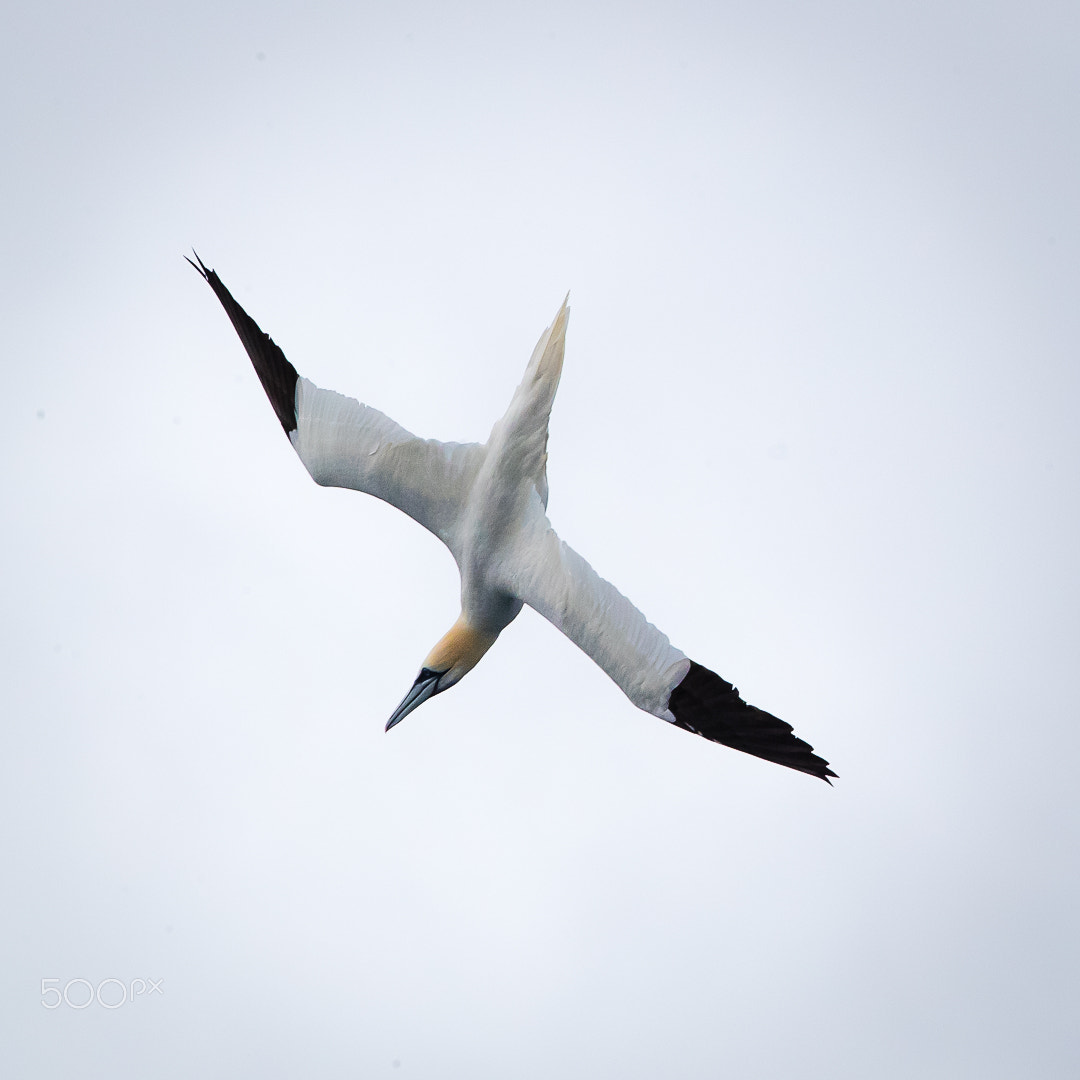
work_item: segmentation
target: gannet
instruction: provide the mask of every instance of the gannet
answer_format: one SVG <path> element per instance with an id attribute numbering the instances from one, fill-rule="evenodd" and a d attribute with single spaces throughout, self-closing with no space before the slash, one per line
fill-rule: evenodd
<path id="1" fill-rule="evenodd" d="M 461 573 L 461 612 L 454 624 L 428 654 L 413 685 L 385 725 L 387 732 L 425 701 L 457 684 L 478 662 L 527 603 L 591 657 L 637 707 L 693 734 L 828 781 L 837 775 L 786 722 L 743 701 L 734 685 L 686 656 L 629 601 L 556 535 L 547 517 L 548 487 L 546 470 L 549 417 L 562 370 L 569 309 L 567 299 L 540 338 L 504 416 L 496 422 L 486 443 L 446 443 L 418 438 L 376 409 L 301 378 L 282 351 L 241 307 L 215 273 L 196 258 L 188 261 L 212 287 L 240 338 L 287 437 L 316 484 L 367 492 L 397 507 L 434 534 L 449 548 Z"/>

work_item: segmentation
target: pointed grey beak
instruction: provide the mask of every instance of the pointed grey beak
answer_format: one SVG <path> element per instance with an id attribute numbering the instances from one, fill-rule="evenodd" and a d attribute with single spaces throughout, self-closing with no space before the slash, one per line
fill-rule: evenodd
<path id="1" fill-rule="evenodd" d="M 388 721 L 385 728 L 387 732 L 418 706 L 438 692 L 438 682 L 442 673 L 423 668 L 410 690 Z"/>

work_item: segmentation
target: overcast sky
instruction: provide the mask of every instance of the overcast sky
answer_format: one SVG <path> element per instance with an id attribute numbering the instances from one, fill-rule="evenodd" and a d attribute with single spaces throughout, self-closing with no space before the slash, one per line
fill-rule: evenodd
<path id="1" fill-rule="evenodd" d="M 0 47 L 4 131 L 0 154 L 0 356 L 5 380 L 0 681 L 0 1066 L 13 1076 L 531 1078 L 1074 1077 L 1078 1046 L 1077 548 L 1080 361 L 1080 9 L 1070 2 L 892 3 L 257 4 L 27 3 L 7 12 Z M 550 515 L 557 530 L 691 656 L 794 725 L 840 773 L 827 785 L 689 736 L 635 709 L 597 667 L 540 617 L 526 610 L 468 679 L 385 736 L 383 725 L 458 610 L 458 573 L 446 549 L 402 514 L 361 494 L 317 488 L 292 452 L 219 304 L 182 257 L 193 245 L 305 376 L 378 407 L 420 435 L 483 441 L 568 288 L 572 306 L 565 369 L 550 428 Z"/>

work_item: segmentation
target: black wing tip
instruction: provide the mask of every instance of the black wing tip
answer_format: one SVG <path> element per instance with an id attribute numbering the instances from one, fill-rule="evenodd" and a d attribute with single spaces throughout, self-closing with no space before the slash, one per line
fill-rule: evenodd
<path id="1" fill-rule="evenodd" d="M 295 408 L 296 385 L 298 380 L 298 373 L 279 347 L 258 325 L 236 301 L 214 270 L 207 268 L 193 248 L 194 261 L 185 255 L 185 259 L 208 282 L 224 308 L 244 346 L 283 429 L 288 437 L 297 429 L 298 423 Z"/>
<path id="2" fill-rule="evenodd" d="M 210 281 L 210 274 L 214 273 L 205 266 L 195 250 L 192 248 L 192 253 L 195 257 L 194 261 L 185 254 L 184 258 L 205 280 Z"/>
<path id="3" fill-rule="evenodd" d="M 829 763 L 814 753 L 811 745 L 793 734 L 793 728 L 784 721 L 743 701 L 735 687 L 709 669 L 690 660 L 690 669 L 682 681 L 672 690 L 668 706 L 675 719 L 676 725 L 710 740 L 823 780 L 831 785 L 830 777 L 837 778 Z"/>

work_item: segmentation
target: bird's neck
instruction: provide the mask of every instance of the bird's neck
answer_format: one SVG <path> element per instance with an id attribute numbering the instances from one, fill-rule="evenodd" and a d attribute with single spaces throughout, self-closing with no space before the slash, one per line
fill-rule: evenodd
<path id="1" fill-rule="evenodd" d="M 427 656 L 423 666 L 432 671 L 447 673 L 446 677 L 440 680 L 440 688 L 444 689 L 458 681 L 475 666 L 497 638 L 497 634 L 488 633 L 475 629 L 462 613 L 448 632 L 444 635 Z"/>

